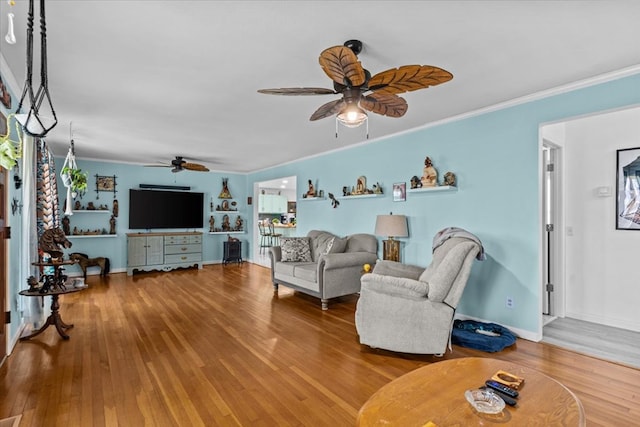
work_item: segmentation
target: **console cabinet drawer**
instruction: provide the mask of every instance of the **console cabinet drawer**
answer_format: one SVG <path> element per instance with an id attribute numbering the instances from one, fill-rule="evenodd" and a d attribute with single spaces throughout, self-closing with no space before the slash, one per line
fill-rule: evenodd
<path id="1" fill-rule="evenodd" d="M 195 253 L 195 252 L 199 253 L 203 250 L 201 244 L 183 244 L 181 245 L 169 245 L 165 246 L 165 255 Z"/>
<path id="2" fill-rule="evenodd" d="M 202 261 L 202 253 L 201 252 L 197 253 L 189 253 L 181 254 L 165 255 L 165 264 L 181 263 L 188 262 L 197 262 Z"/>
<path id="3" fill-rule="evenodd" d="M 171 235 L 169 236 L 165 236 L 165 245 L 176 245 L 189 244 L 202 243 L 202 236 L 198 235 Z"/>

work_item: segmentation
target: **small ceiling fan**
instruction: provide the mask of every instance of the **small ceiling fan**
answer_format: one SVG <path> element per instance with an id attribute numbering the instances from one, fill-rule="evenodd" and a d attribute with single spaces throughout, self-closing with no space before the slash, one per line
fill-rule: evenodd
<path id="1" fill-rule="evenodd" d="M 364 110 L 390 117 L 402 117 L 408 109 L 407 101 L 396 94 L 427 88 L 446 82 L 454 78 L 451 73 L 438 67 L 426 65 L 407 65 L 387 70 L 371 76 L 370 72 L 363 68 L 357 56 L 362 50 L 362 42 L 358 40 L 348 40 L 341 46 L 336 46 L 326 49 L 320 54 L 319 62 L 326 75 L 333 80 L 333 89 L 310 87 L 278 88 L 274 89 L 259 89 L 258 93 L 277 95 L 297 96 L 302 95 L 323 95 L 342 94 L 341 98 L 322 105 L 311 115 L 310 120 L 314 121 L 337 114 L 337 121 L 348 127 L 356 127 L 367 121 L 367 114 Z"/>
<path id="2" fill-rule="evenodd" d="M 186 170 L 201 172 L 208 172 L 209 170 L 207 167 L 201 164 L 189 162 L 185 161 L 182 156 L 176 156 L 175 159 L 171 160 L 170 164 L 145 165 L 148 167 L 168 167 L 172 168 L 171 172 L 176 173 Z"/>

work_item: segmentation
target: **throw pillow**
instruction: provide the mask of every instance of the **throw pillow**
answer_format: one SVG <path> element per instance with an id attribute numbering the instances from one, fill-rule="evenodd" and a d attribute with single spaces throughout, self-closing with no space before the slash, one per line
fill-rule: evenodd
<path id="1" fill-rule="evenodd" d="M 345 251 L 347 244 L 347 237 L 343 238 L 335 237 L 332 242 L 331 246 L 329 248 L 328 253 L 342 253 Z"/>
<path id="2" fill-rule="evenodd" d="M 320 252 L 324 255 L 330 253 L 334 243 L 335 239 L 335 237 L 332 237 L 326 244 L 322 251 Z"/>
<path id="3" fill-rule="evenodd" d="M 305 237 L 281 237 L 280 242 L 282 257 L 282 262 L 311 262 L 312 260 L 309 241 L 309 238 Z"/>

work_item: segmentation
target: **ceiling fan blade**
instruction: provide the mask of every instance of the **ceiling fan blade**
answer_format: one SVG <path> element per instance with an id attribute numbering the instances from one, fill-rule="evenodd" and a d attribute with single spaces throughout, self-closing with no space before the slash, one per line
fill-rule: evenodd
<path id="1" fill-rule="evenodd" d="M 181 166 L 182 169 L 187 169 L 187 170 L 203 172 L 208 172 L 209 170 L 208 168 L 201 164 L 185 162 Z"/>
<path id="2" fill-rule="evenodd" d="M 406 100 L 394 94 L 389 94 L 377 92 L 362 97 L 360 101 L 360 106 L 365 109 L 372 112 L 390 117 L 401 117 L 406 113 L 408 106 Z"/>
<path id="3" fill-rule="evenodd" d="M 437 67 L 425 65 L 406 65 L 394 69 L 390 69 L 379 73 L 371 77 L 368 85 L 370 90 L 380 93 L 385 93 L 398 94 L 425 88 L 447 82 L 454 77 L 451 73 L 443 69 Z"/>
<path id="4" fill-rule="evenodd" d="M 327 103 L 318 108 L 312 115 L 310 118 L 310 121 L 315 121 L 336 114 L 343 108 L 345 103 L 343 99 L 339 99 Z"/>
<path id="5" fill-rule="evenodd" d="M 335 46 L 324 50 L 320 55 L 319 63 L 329 78 L 340 84 L 350 87 L 359 86 L 365 83 L 366 79 L 365 72 L 355 53 L 350 48 L 343 46 Z"/>
<path id="6" fill-rule="evenodd" d="M 334 90 L 323 88 L 305 87 L 300 88 L 284 88 L 266 89 L 262 89 L 258 90 L 259 93 L 275 95 L 298 96 L 310 95 L 314 95 L 337 94 Z"/>

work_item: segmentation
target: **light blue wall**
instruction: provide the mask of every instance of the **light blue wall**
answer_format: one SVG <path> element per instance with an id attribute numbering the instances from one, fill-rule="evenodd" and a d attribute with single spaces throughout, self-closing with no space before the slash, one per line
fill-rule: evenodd
<path id="1" fill-rule="evenodd" d="M 82 252 L 92 257 L 109 256 L 112 270 L 126 270 L 126 251 L 127 247 L 126 233 L 145 231 L 128 229 L 129 189 L 138 188 L 141 183 L 147 184 L 187 186 L 191 187 L 191 191 L 205 193 L 204 228 L 193 230 L 150 230 L 154 231 L 205 231 L 203 242 L 203 258 L 205 263 L 222 261 L 223 255 L 223 241 L 227 239 L 227 235 L 209 235 L 210 202 L 220 203 L 218 196 L 222 188 L 222 177 L 228 178 L 229 190 L 237 203 L 241 217 L 246 220 L 249 213 L 246 207 L 246 175 L 214 172 L 206 173 L 185 171 L 173 174 L 169 168 L 136 166 L 132 165 L 80 160 L 76 162 L 80 169 L 88 172 L 88 190 L 82 198 L 76 198 L 85 208 L 88 202 L 93 202 L 95 206 L 106 204 L 111 211 L 115 194 L 111 192 L 96 192 L 96 175 L 109 176 L 116 176 L 116 197 L 119 207 L 119 215 L 116 221 L 117 238 L 95 238 L 91 237 L 71 238 L 73 247 L 65 252 Z M 98 214 L 80 213 L 69 216 L 71 229 L 77 227 L 82 230 L 109 229 L 110 214 Z M 61 219 L 67 191 L 58 180 Z M 64 162 L 64 158 L 55 158 L 58 173 Z M 68 268 L 68 273 L 80 273 L 79 267 L 73 266 Z M 82 144 L 76 144 L 76 155 L 81 156 Z M 235 234 L 234 236 L 246 241 L 246 234 Z M 230 214 L 232 226 L 235 222 L 236 214 Z M 243 253 L 246 258 L 248 245 L 243 245 Z M 221 217 L 217 215 L 216 220 L 219 226 Z"/>
<path id="2" fill-rule="evenodd" d="M 318 188 L 339 195 L 344 185 L 353 186 L 360 175 L 366 176 L 369 188 L 375 181 L 381 184 L 386 194 L 384 198 L 341 200 L 338 209 L 332 209 L 329 200 L 318 202 L 298 202 L 298 233 L 303 236 L 310 229 L 324 229 L 343 235 L 358 232 L 373 233 L 376 215 L 390 213 L 409 216 L 410 237 L 403 240 L 403 262 L 425 266 L 430 262 L 432 238 L 437 231 L 448 226 L 462 227 L 476 234 L 483 242 L 488 260 L 476 264 L 459 308 L 459 313 L 496 322 L 536 334 L 540 327 L 540 273 L 539 269 L 540 213 L 538 182 L 539 143 L 538 128 L 541 123 L 640 103 L 640 74 L 628 77 L 484 114 L 427 128 L 252 174 L 247 181 L 247 192 L 251 191 L 255 182 L 293 175 L 298 177 L 299 188 L 309 179 L 317 180 Z M 454 193 L 407 194 L 407 202 L 393 202 L 389 191 L 394 182 L 408 182 L 412 175 L 421 175 L 425 156 L 430 156 L 441 178 L 447 170 L 457 174 L 459 191 Z M 505 304 L 507 296 L 513 298 L 516 307 L 508 309 Z M 375 127 L 375 117 L 369 126 Z M 326 138 L 334 137 L 329 131 Z"/>

